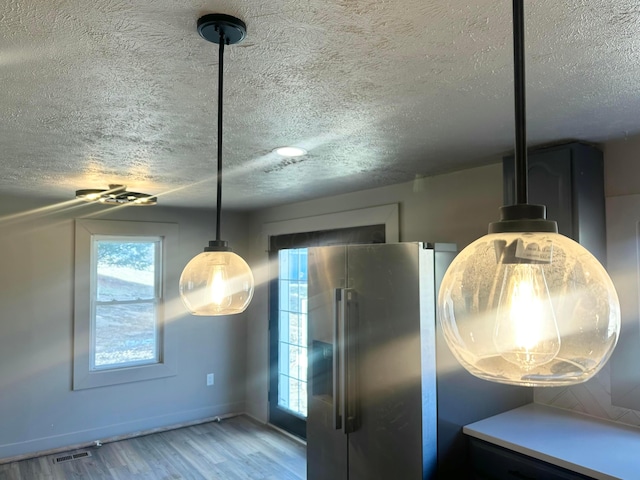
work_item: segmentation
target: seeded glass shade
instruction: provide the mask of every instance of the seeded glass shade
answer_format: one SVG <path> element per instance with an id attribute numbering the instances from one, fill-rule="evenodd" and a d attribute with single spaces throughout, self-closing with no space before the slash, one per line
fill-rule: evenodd
<path id="1" fill-rule="evenodd" d="M 249 266 L 241 257 L 230 251 L 205 251 L 192 259 L 186 266 L 182 273 L 179 285 L 180 295 L 185 306 L 193 315 L 214 316 L 236 314 L 243 312 L 249 304 L 252 298 L 254 290 L 254 279 Z"/>
<path id="2" fill-rule="evenodd" d="M 445 275 L 439 292 L 438 307 L 439 320 L 444 337 L 457 360 L 472 374 L 483 379 L 500 383 L 531 386 L 561 386 L 584 382 L 596 374 L 609 358 L 616 344 L 620 329 L 620 309 L 616 291 L 606 271 L 593 255 L 578 243 L 557 233 L 530 233 L 509 232 L 488 234 L 469 245 L 455 258 Z"/>

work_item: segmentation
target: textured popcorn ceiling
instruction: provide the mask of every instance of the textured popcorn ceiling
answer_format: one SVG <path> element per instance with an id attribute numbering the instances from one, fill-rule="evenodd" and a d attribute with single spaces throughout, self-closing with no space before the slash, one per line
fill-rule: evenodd
<path id="1" fill-rule="evenodd" d="M 196 32 L 196 19 L 204 13 L 225 13 L 241 17 L 248 25 L 248 38 L 241 44 L 228 47 L 225 61 L 224 205 L 230 208 L 249 209 L 390 184 L 490 161 L 513 147 L 511 4 L 509 0 L 440 1 L 428 0 L 249 0 L 245 1 L 169 0 L 4 0 L 0 11 L 0 193 L 40 195 L 67 200 L 79 188 L 105 188 L 110 183 L 124 183 L 132 190 L 160 195 L 161 205 L 214 206 L 217 46 L 202 40 Z M 530 145 L 573 139 L 598 142 L 640 133 L 640 8 L 635 0 L 530 0 L 526 2 L 528 126 Z M 270 150 L 289 144 L 306 147 L 310 155 L 296 160 L 277 158 Z"/>

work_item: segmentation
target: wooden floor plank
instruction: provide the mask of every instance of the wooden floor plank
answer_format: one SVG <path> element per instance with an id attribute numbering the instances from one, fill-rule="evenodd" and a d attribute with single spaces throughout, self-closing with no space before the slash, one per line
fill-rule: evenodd
<path id="1" fill-rule="evenodd" d="M 306 480 L 306 451 L 303 445 L 245 416 L 238 416 L 218 422 L 207 423 L 106 444 L 102 447 L 89 449 L 93 456 L 73 461 L 56 464 L 53 460 L 63 454 L 53 455 L 0 465 L 0 480 L 67 480 L 72 479 L 103 480 Z"/>

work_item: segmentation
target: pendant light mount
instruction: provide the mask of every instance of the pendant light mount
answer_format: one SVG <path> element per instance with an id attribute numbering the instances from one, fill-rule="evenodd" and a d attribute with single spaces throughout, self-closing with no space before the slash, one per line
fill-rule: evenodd
<path id="1" fill-rule="evenodd" d="M 546 208 L 544 205 L 522 204 L 518 204 L 500 207 L 500 220 L 489 224 L 488 233 L 525 232 L 543 232 L 558 233 L 557 222 L 546 219 Z"/>
<path id="2" fill-rule="evenodd" d="M 246 24 L 241 20 L 232 16 L 224 14 L 208 14 L 199 19 L 197 25 L 198 33 L 206 40 L 213 43 L 219 44 L 221 36 L 225 39 L 224 44 L 229 45 L 240 43 L 246 36 Z"/>
<path id="3" fill-rule="evenodd" d="M 208 246 L 203 250 L 206 252 L 230 252 L 231 249 L 228 245 L 228 241 L 218 240 L 210 240 Z"/>

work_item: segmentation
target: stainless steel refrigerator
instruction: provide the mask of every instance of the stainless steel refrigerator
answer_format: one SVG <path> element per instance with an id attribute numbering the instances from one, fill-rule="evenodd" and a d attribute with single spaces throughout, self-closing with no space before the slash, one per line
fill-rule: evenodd
<path id="1" fill-rule="evenodd" d="M 312 480 L 414 480 L 435 478 L 437 464 L 437 423 L 435 309 L 437 286 L 455 253 L 455 247 L 448 244 L 401 243 L 390 244 L 311 247 L 308 252 L 308 304 L 309 372 L 307 435 L 307 479 Z"/>

